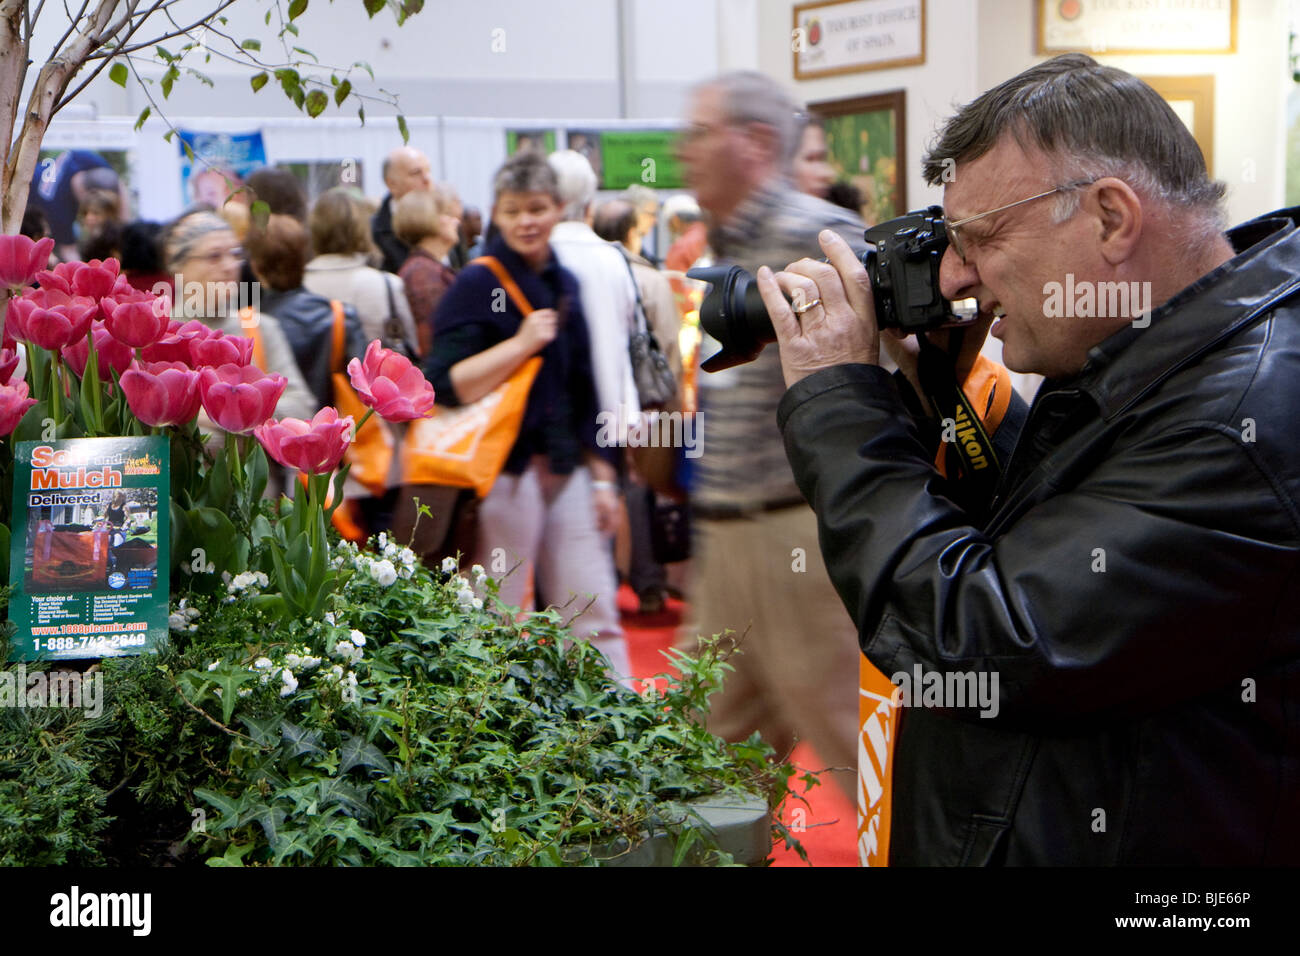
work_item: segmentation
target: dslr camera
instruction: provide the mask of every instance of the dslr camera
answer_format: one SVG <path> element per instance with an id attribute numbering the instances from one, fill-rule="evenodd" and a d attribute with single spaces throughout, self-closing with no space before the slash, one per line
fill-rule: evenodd
<path id="1" fill-rule="evenodd" d="M 897 328 L 907 333 L 920 333 L 944 327 L 966 325 L 977 319 L 976 303 L 969 299 L 954 303 L 944 298 L 939 289 L 940 262 L 949 244 L 941 206 L 931 206 L 879 224 L 865 231 L 864 239 L 875 246 L 862 254 L 861 260 L 870 279 L 878 328 Z M 715 266 L 691 269 L 686 276 L 713 284 L 700 307 L 700 322 L 704 330 L 721 344 L 723 349 L 701 364 L 705 371 L 717 371 L 755 360 L 765 345 L 776 340 L 775 331 L 753 276 L 738 266 Z"/>

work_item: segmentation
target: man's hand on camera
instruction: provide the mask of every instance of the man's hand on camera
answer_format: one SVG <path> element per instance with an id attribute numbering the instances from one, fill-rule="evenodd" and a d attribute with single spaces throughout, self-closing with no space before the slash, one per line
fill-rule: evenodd
<path id="1" fill-rule="evenodd" d="M 819 370 L 845 364 L 879 364 L 879 338 L 869 280 L 865 269 L 849 245 L 833 231 L 823 230 L 818 239 L 829 261 L 824 263 L 809 259 L 799 260 L 775 275 L 767 267 L 759 268 L 756 281 L 777 335 L 786 387 Z M 789 294 L 792 301 L 787 302 L 782 292 Z"/>

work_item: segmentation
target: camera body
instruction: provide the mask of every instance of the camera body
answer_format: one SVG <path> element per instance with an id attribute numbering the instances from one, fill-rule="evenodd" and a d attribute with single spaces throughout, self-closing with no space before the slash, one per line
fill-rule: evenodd
<path id="1" fill-rule="evenodd" d="M 877 323 L 880 328 L 896 328 L 908 333 L 921 333 L 943 327 L 967 324 L 975 318 L 973 310 L 958 313 L 939 289 L 940 263 L 949 244 L 941 206 L 931 206 L 879 224 L 865 231 L 864 239 L 875 246 L 860 256 L 871 283 Z M 706 371 L 716 371 L 754 360 L 765 345 L 776 340 L 774 329 L 753 276 L 738 266 L 694 268 L 687 276 L 713 284 L 700 307 L 700 323 L 706 332 L 721 343 L 722 350 L 701 364 Z"/>

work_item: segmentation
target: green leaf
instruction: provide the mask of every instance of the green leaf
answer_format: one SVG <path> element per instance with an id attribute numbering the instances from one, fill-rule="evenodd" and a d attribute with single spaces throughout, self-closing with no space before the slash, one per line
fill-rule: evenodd
<path id="1" fill-rule="evenodd" d="M 170 63 L 176 58 L 173 54 L 160 45 L 156 46 L 157 57 L 164 62 Z"/>
<path id="2" fill-rule="evenodd" d="M 240 812 L 238 803 L 225 795 L 218 792 L 202 788 L 196 788 L 194 792 L 195 796 L 217 809 L 221 817 L 220 822 L 213 829 L 217 832 L 237 826 Z"/>
<path id="3" fill-rule="evenodd" d="M 386 6 L 386 0 L 364 0 L 365 9 L 369 17 L 372 18 Z"/>
<path id="4" fill-rule="evenodd" d="M 364 125 L 365 121 L 365 114 L 364 107 L 358 107 L 358 115 L 361 125 Z"/>
<path id="5" fill-rule="evenodd" d="M 269 74 L 265 71 L 261 71 L 250 78 L 250 83 L 254 92 L 257 92 L 266 85 L 269 80 Z"/>
<path id="6" fill-rule="evenodd" d="M 250 38 L 241 43 L 241 48 L 254 51 L 259 51 L 262 49 L 260 40 Z"/>
<path id="7" fill-rule="evenodd" d="M 179 76 L 179 72 L 174 64 L 169 67 L 160 80 L 160 85 L 165 99 L 168 98 L 175 81 Z"/>
<path id="8" fill-rule="evenodd" d="M 321 114 L 327 108 L 329 101 L 329 97 L 323 90 L 315 89 L 306 95 L 305 106 L 309 117 L 314 118 Z"/>
<path id="9" fill-rule="evenodd" d="M 406 120 L 404 116 L 398 113 L 397 120 L 397 124 L 404 144 L 409 143 L 409 132 Z"/>
<path id="10" fill-rule="evenodd" d="M 134 129 L 135 131 L 139 131 L 151 114 L 151 107 L 146 107 L 140 114 L 135 124 Z"/>
<path id="11" fill-rule="evenodd" d="M 272 11 L 268 9 L 265 15 L 264 20 L 265 24 L 269 25 L 272 13 Z"/>
<path id="12" fill-rule="evenodd" d="M 365 70 L 369 75 L 371 80 L 374 81 L 374 72 L 368 63 L 364 61 L 357 61 L 352 64 L 353 68 L 359 67 Z"/>
<path id="13" fill-rule="evenodd" d="M 284 32 L 292 33 L 295 37 L 299 36 L 299 28 L 292 22 L 286 22 L 284 26 Z"/>
<path id="14" fill-rule="evenodd" d="M 319 58 L 312 52 L 304 48 L 295 45 L 292 50 L 310 58 L 319 64 Z"/>
<path id="15" fill-rule="evenodd" d="M 392 765 L 375 745 L 367 742 L 361 737 L 356 735 L 347 735 L 340 749 L 340 759 L 339 774 L 342 775 L 355 766 L 371 767 L 392 774 Z"/>
<path id="16" fill-rule="evenodd" d="M 128 68 L 124 63 L 118 62 L 110 66 L 109 74 L 109 78 L 115 83 L 124 88 L 128 77 Z"/>
<path id="17" fill-rule="evenodd" d="M 343 102 L 351 92 L 351 82 L 345 79 L 336 88 L 334 95 L 336 105 L 341 106 Z"/>
<path id="18" fill-rule="evenodd" d="M 321 743 L 321 735 L 319 731 L 302 728 L 285 720 L 281 725 L 281 734 L 284 745 L 284 751 L 285 757 L 290 759 L 303 754 L 318 756 L 324 753 Z"/>
<path id="19" fill-rule="evenodd" d="M 297 19 L 308 7 L 308 0 L 291 0 L 288 9 L 289 20 Z"/>

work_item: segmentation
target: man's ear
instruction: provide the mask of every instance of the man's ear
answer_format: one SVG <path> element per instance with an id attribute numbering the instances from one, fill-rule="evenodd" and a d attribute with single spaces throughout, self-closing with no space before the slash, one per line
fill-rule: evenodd
<path id="1" fill-rule="evenodd" d="M 774 166 L 781 166 L 783 158 L 780 154 L 777 132 L 773 127 L 765 123 L 752 121 L 745 125 L 747 143 L 751 146 L 747 158 L 759 165 L 770 164 Z"/>
<path id="2" fill-rule="evenodd" d="M 1105 177 L 1098 180 L 1092 194 L 1086 204 L 1089 214 L 1095 218 L 1100 242 L 1100 252 L 1109 264 L 1117 265 L 1130 258 L 1140 239 L 1143 226 L 1143 212 L 1141 200 L 1129 184 L 1115 177 Z"/>

